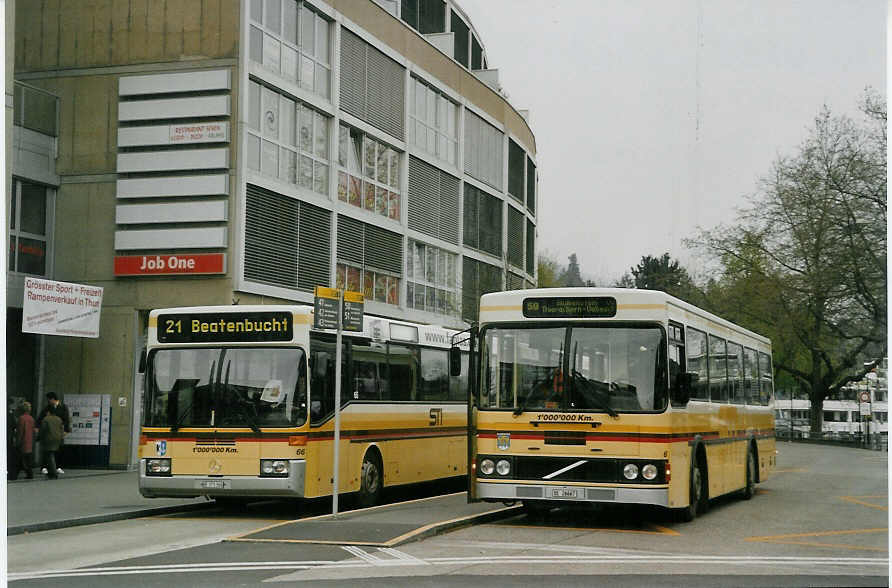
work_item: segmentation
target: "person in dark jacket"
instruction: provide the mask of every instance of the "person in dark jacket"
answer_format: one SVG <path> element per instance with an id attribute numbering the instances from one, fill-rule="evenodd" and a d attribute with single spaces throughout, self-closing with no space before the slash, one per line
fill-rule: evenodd
<path id="1" fill-rule="evenodd" d="M 55 413 L 55 409 L 51 407 L 46 413 L 39 428 L 39 438 L 41 442 L 41 448 L 44 458 L 44 470 L 49 480 L 58 478 L 58 469 L 56 461 L 56 452 L 60 449 L 64 435 L 64 427 L 62 419 Z"/>
<path id="2" fill-rule="evenodd" d="M 59 399 L 55 392 L 48 392 L 46 395 L 47 404 L 41 412 L 37 419 L 36 424 L 39 429 L 48 413 L 52 411 L 56 416 L 60 418 L 63 424 L 63 440 L 65 435 L 71 432 L 70 419 L 70 413 L 68 408 Z M 56 469 L 56 474 L 63 474 L 64 472 L 57 462 Z M 61 448 L 61 444 L 57 451 Z"/>
<path id="3" fill-rule="evenodd" d="M 27 479 L 33 479 L 33 444 L 34 438 L 35 422 L 31 414 L 31 403 L 26 401 L 23 404 L 23 412 L 19 417 L 16 431 L 17 439 L 17 444 L 18 460 L 20 471 L 24 471 Z"/>

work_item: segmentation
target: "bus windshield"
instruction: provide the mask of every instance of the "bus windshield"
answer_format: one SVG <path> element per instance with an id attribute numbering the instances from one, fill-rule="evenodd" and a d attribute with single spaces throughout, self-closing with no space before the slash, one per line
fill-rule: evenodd
<path id="1" fill-rule="evenodd" d="M 297 348 L 233 348 L 210 347 L 158 349 L 149 356 L 145 395 L 144 426 L 170 427 L 175 430 L 181 427 L 248 427 L 259 432 L 261 427 L 295 427 L 303 425 L 307 420 L 306 352 Z"/>
<path id="2" fill-rule="evenodd" d="M 476 405 L 482 409 L 513 409 L 517 415 L 526 410 L 579 411 L 605 412 L 612 415 L 622 412 L 660 412 L 666 408 L 668 396 L 665 335 L 660 327 L 652 324 L 628 326 L 594 325 L 553 326 L 517 328 L 487 327 L 482 338 L 482 378 Z"/>

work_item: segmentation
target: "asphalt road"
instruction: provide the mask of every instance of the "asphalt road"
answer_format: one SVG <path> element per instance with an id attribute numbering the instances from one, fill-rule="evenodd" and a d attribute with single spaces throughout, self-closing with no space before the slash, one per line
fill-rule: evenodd
<path id="1" fill-rule="evenodd" d="M 555 509 L 545 521 L 535 522 L 516 512 L 499 521 L 470 527 L 395 547 L 243 540 L 260 529 L 294 518 L 293 505 L 266 503 L 253 505 L 245 513 L 206 512 L 162 516 L 9 537 L 9 579 L 14 586 L 196 586 L 293 584 L 319 586 L 524 586 L 540 584 L 587 585 L 609 582 L 611 586 L 889 586 L 888 455 L 864 450 L 779 442 L 778 471 L 749 502 L 730 497 L 714 501 L 709 512 L 690 523 L 679 523 L 662 511 L 646 508 Z M 388 508 L 379 512 L 386 519 Z"/>

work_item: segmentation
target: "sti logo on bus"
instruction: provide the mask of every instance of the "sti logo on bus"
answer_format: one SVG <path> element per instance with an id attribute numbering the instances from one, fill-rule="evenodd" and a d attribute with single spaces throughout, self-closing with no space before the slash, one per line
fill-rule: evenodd
<path id="1" fill-rule="evenodd" d="M 202 343 L 225 342 L 268 342 L 291 341 L 293 337 L 292 315 L 288 312 L 264 312 L 246 312 L 169 314 L 159 315 L 157 322 L 157 335 L 160 343 Z"/>

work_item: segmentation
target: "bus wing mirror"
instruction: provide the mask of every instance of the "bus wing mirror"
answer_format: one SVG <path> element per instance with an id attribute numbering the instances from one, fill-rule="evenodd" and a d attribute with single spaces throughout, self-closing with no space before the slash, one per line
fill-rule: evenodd
<path id="1" fill-rule="evenodd" d="M 138 368 L 138 373 L 142 374 L 146 372 L 147 358 L 147 352 L 144 347 L 141 352 L 140 357 Z"/>
<path id="2" fill-rule="evenodd" d="M 453 377 L 457 377 L 461 375 L 461 352 L 460 347 L 454 346 L 450 348 L 449 358 L 450 368 L 450 375 Z"/>

